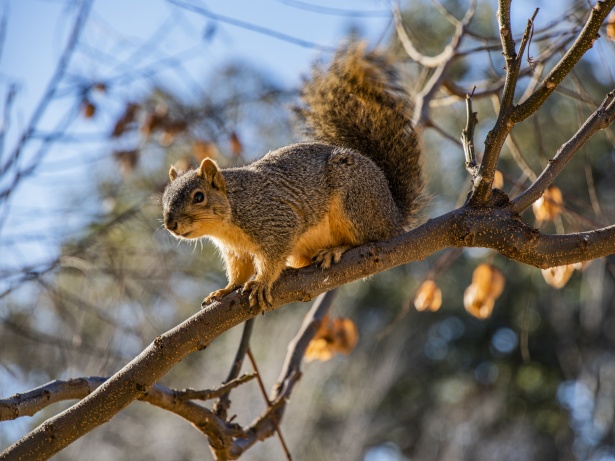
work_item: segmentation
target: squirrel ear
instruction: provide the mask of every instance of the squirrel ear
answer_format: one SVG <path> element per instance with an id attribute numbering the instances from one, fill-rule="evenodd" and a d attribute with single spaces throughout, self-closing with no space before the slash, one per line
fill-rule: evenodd
<path id="1" fill-rule="evenodd" d="M 174 166 L 171 166 L 170 170 L 169 171 L 169 177 L 171 182 L 175 180 L 178 176 L 178 173 Z"/>
<path id="2" fill-rule="evenodd" d="M 205 158 L 201 163 L 197 171 L 197 175 L 206 180 L 209 181 L 213 188 L 220 190 L 225 193 L 225 181 L 217 164 L 215 161 L 209 158 Z"/>

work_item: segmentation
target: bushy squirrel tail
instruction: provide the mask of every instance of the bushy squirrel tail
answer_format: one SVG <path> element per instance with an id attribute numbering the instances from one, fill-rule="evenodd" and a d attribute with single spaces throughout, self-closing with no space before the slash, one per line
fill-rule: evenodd
<path id="1" fill-rule="evenodd" d="M 387 179 L 393 198 L 403 217 L 405 229 L 413 225 L 417 212 L 425 204 L 422 193 L 424 185 L 419 144 L 411 122 L 413 108 L 409 97 L 400 86 L 396 71 L 391 62 L 382 55 L 373 51 L 365 51 L 365 44 L 355 44 L 339 49 L 328 68 L 315 65 L 310 79 L 305 83 L 302 92 L 303 105 L 295 110 L 303 120 L 308 137 L 324 143 L 351 148 L 372 159 L 383 171 Z"/>

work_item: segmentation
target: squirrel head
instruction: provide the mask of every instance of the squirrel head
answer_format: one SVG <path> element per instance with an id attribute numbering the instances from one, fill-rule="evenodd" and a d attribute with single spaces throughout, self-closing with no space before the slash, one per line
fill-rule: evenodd
<path id="1" fill-rule="evenodd" d="M 215 234 L 216 228 L 220 223 L 230 216 L 230 206 L 226 194 L 226 183 L 221 171 L 215 161 L 209 158 L 205 158 L 197 169 L 180 173 L 172 166 L 169 171 L 170 182 L 165 189 L 162 197 L 164 224 L 171 234 L 179 238 L 192 239 Z"/>

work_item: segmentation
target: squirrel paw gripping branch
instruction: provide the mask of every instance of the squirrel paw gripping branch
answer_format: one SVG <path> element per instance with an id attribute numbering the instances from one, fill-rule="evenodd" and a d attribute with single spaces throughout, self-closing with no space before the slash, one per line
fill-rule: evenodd
<path id="1" fill-rule="evenodd" d="M 197 169 L 179 173 L 172 166 L 169 172 L 170 180 L 162 199 L 165 226 L 175 237 L 189 239 L 208 237 L 219 247 L 226 264 L 229 285 L 206 296 L 203 304 L 220 298 L 240 287 L 249 294 L 250 306 L 264 308 L 272 303 L 271 287 L 286 266 L 298 268 L 315 262 L 325 268 L 339 261 L 346 250 L 369 242 L 393 237 L 413 225 L 417 212 L 424 203 L 420 149 L 411 123 L 412 105 L 399 85 L 393 65 L 381 54 L 365 51 L 364 45 L 352 45 L 339 51 L 327 69 L 316 67 L 302 91 L 303 106 L 296 108 L 312 141 L 283 147 L 246 166 L 221 170 L 212 159 L 204 159 Z"/>

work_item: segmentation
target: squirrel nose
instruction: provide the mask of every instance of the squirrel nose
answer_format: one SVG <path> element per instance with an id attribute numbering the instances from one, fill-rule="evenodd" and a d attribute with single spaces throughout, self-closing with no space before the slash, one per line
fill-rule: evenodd
<path id="1" fill-rule="evenodd" d="M 165 217 L 165 227 L 169 230 L 173 231 L 177 230 L 178 226 L 178 220 L 174 219 L 172 215 L 169 215 Z"/>

